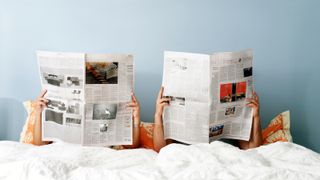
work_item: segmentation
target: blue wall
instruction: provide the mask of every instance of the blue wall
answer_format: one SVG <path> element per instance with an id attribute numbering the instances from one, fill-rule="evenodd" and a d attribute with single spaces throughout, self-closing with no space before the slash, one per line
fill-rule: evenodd
<path id="1" fill-rule="evenodd" d="M 116 53 L 121 52 L 134 54 L 136 65 L 136 93 L 142 105 L 142 117 L 144 121 L 152 121 L 154 110 L 154 104 L 156 95 L 161 83 L 162 73 L 163 51 L 168 50 L 207 53 L 218 51 L 233 51 L 248 48 L 254 48 L 255 89 L 261 95 L 261 111 L 264 126 L 275 115 L 287 109 L 291 110 L 292 131 L 295 142 L 320 152 L 319 109 L 320 69 L 320 34 L 320 1 L 314 0 L 307 1 L 301 0 L 272 0 L 266 1 L 242 0 L 202 0 L 164 0 L 160 1 L 140 0 L 29 0 L 20 1 L 16 0 L 0 0 L 0 139 L 6 139 L 17 140 L 26 115 L 21 104 L 22 101 L 35 98 L 40 90 L 40 85 L 36 61 L 35 50 L 42 50 L 86 52 L 99 53 Z"/>

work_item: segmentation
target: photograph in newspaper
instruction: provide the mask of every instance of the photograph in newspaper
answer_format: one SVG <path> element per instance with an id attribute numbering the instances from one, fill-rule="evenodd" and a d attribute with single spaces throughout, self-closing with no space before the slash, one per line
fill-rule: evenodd
<path id="1" fill-rule="evenodd" d="M 185 98 L 183 97 L 178 97 L 168 96 L 164 96 L 164 98 L 170 98 L 170 104 L 172 105 L 176 105 L 185 106 Z"/>
<path id="2" fill-rule="evenodd" d="M 80 107 L 81 109 L 80 104 L 82 102 L 76 101 L 71 100 L 67 102 L 69 103 L 68 104 L 67 111 L 66 112 L 70 114 L 73 114 L 80 115 L 81 110 Z"/>
<path id="3" fill-rule="evenodd" d="M 243 71 L 244 77 L 248 77 L 252 76 L 252 67 L 247 67 L 249 68 L 244 68 Z"/>
<path id="4" fill-rule="evenodd" d="M 45 112 L 45 121 L 51 121 L 61 125 L 63 125 L 63 121 L 64 113 L 62 112 L 57 112 L 52 110 L 46 109 Z"/>
<path id="5" fill-rule="evenodd" d="M 117 84 L 118 82 L 118 62 L 86 62 L 86 84 Z"/>
<path id="6" fill-rule="evenodd" d="M 100 132 L 102 133 L 106 133 L 108 129 L 108 123 L 106 123 L 98 125 L 100 126 Z"/>
<path id="7" fill-rule="evenodd" d="M 62 111 L 66 111 L 67 110 L 66 103 L 61 100 L 56 100 L 49 98 L 47 98 L 48 102 L 47 104 L 47 108 L 50 109 Z"/>
<path id="8" fill-rule="evenodd" d="M 63 85 L 64 81 L 64 75 L 60 75 L 51 73 L 44 73 L 46 72 L 43 73 L 44 81 L 45 83 L 50 84 L 55 86 L 59 86 L 60 87 L 62 83 Z"/>
<path id="9" fill-rule="evenodd" d="M 94 104 L 93 107 L 93 120 L 112 120 L 116 119 L 117 111 L 117 104 L 115 103 L 106 103 L 104 104 Z"/>
<path id="10" fill-rule="evenodd" d="M 225 112 L 225 116 L 231 116 L 235 115 L 235 111 L 236 107 L 234 106 L 232 107 L 227 107 Z"/>
<path id="11" fill-rule="evenodd" d="M 83 80 L 81 77 L 73 76 L 66 76 L 62 74 L 57 74 L 46 71 L 50 69 L 43 68 L 40 70 L 44 73 L 42 75 L 43 79 L 43 83 L 46 84 L 48 84 L 59 87 L 75 87 L 79 88 L 79 87 L 83 86 Z M 51 69 L 51 71 L 53 70 L 55 69 Z"/>
<path id="12" fill-rule="evenodd" d="M 221 103 L 225 103 L 239 101 L 244 100 L 246 97 L 246 82 L 237 82 L 239 83 L 235 83 L 221 84 L 220 87 L 220 101 Z"/>
<path id="13" fill-rule="evenodd" d="M 223 131 L 224 125 L 215 125 L 217 126 L 210 127 L 209 132 L 209 137 L 212 138 L 212 137 L 222 135 Z"/>

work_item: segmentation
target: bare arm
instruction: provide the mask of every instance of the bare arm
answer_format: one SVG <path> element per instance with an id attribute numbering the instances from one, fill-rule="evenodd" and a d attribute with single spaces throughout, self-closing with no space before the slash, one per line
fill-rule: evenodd
<path id="1" fill-rule="evenodd" d="M 162 114 L 161 116 L 157 115 L 155 115 L 155 122 L 153 136 L 154 150 L 158 152 L 160 151 L 160 149 L 166 145 L 166 143 L 164 139 L 164 133 L 162 119 Z"/>
<path id="2" fill-rule="evenodd" d="M 34 145 L 44 145 L 49 143 L 45 141 L 42 141 L 42 117 L 41 117 L 43 109 L 46 107 L 47 107 L 48 100 L 44 98 L 44 94 L 45 95 L 47 91 L 45 90 L 43 90 L 39 96 L 36 101 L 35 118 L 36 118 L 35 120 L 33 136 L 34 140 Z"/>
<path id="3" fill-rule="evenodd" d="M 140 105 L 134 94 L 131 94 L 132 101 L 126 105 L 126 106 L 132 110 L 133 126 L 133 144 L 131 145 L 124 145 L 125 148 L 138 148 L 140 144 L 140 140 L 139 142 L 140 136 Z"/>
<path id="4" fill-rule="evenodd" d="M 247 99 L 248 103 L 247 106 L 253 108 L 253 120 L 252 124 L 251 135 L 249 141 L 245 141 L 239 140 L 239 147 L 242 149 L 248 149 L 258 147 L 261 145 L 262 145 L 262 137 L 261 124 L 259 110 L 259 98 L 255 91 L 254 93 L 253 91 L 253 97 Z"/>
<path id="5" fill-rule="evenodd" d="M 162 86 L 161 88 L 158 95 L 156 105 L 155 119 L 154 121 L 155 123 L 153 136 L 154 148 L 158 153 L 162 147 L 166 146 L 166 142 L 164 138 L 163 120 L 162 117 L 163 111 L 165 106 L 168 106 L 170 101 L 170 98 L 163 98 L 163 92 L 164 88 Z"/>

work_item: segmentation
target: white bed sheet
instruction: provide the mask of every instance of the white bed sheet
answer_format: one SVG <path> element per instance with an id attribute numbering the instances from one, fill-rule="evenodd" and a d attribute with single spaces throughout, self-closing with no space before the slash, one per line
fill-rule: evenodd
<path id="1" fill-rule="evenodd" d="M 126 150 L 122 150 L 118 151 L 107 148 L 89 147 L 82 147 L 77 145 L 60 142 L 44 146 L 36 146 L 7 141 L 0 141 L 0 179 L 27 179 L 34 180 L 39 179 L 43 180 L 48 179 L 139 179 L 193 179 L 197 180 L 202 179 L 292 179 L 320 179 L 320 156 L 319 154 L 301 146 L 291 143 L 276 143 L 250 150 L 244 151 L 225 143 L 217 141 L 210 144 L 200 144 L 188 146 L 177 144 L 173 144 L 163 148 L 159 154 L 151 150 L 142 149 Z"/>

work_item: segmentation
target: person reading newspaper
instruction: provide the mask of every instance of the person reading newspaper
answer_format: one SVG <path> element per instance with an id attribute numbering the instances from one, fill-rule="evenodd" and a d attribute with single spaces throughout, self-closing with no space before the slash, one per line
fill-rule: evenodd
<path id="1" fill-rule="evenodd" d="M 164 89 L 162 86 L 159 91 L 156 103 L 156 109 L 154 117 L 154 123 L 155 123 L 153 140 L 154 144 L 154 149 L 159 152 L 161 148 L 162 148 L 167 145 L 173 143 L 180 143 L 180 142 L 170 139 L 165 140 L 164 138 L 164 134 L 163 117 L 164 108 L 171 105 L 170 104 L 171 98 L 168 98 L 163 96 Z M 261 126 L 259 110 L 260 106 L 259 101 L 259 97 L 256 92 L 251 93 L 253 94 L 251 98 L 246 98 L 246 102 L 247 102 L 246 106 L 252 108 L 253 110 L 252 126 L 251 133 L 249 141 L 239 140 L 235 143 L 239 148 L 244 149 L 248 149 L 258 147 L 262 144 L 262 137 Z"/>
<path id="2" fill-rule="evenodd" d="M 52 142 L 44 141 L 42 139 L 42 127 L 41 129 L 42 123 L 42 113 L 44 109 L 45 108 L 46 108 L 49 101 L 48 99 L 44 98 L 44 97 L 47 92 L 47 90 L 43 90 L 35 101 L 36 103 L 36 120 L 34 126 L 34 130 L 33 134 L 34 142 L 35 145 L 45 145 L 50 143 Z M 131 94 L 131 102 L 127 103 L 127 108 L 132 110 L 133 128 L 133 143 L 130 145 L 122 145 L 126 148 L 135 148 L 139 147 L 139 143 L 140 123 L 140 106 L 138 101 L 136 97 L 132 92 Z"/>

